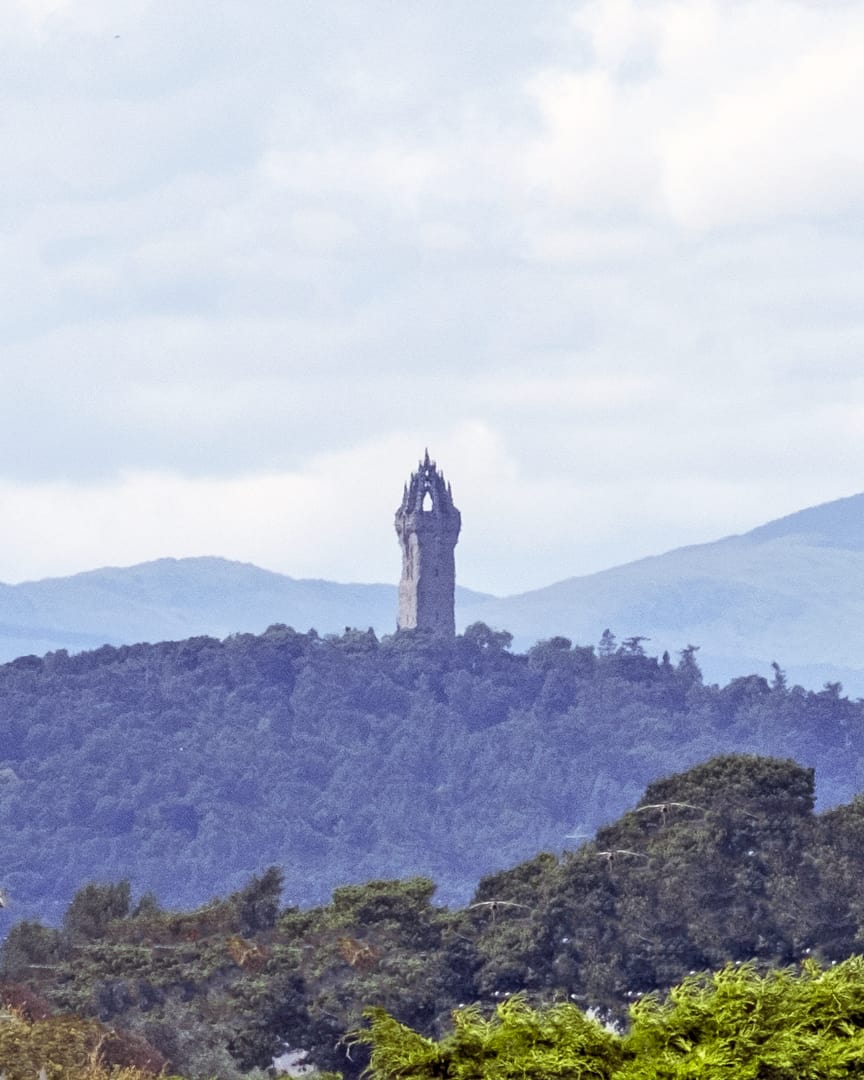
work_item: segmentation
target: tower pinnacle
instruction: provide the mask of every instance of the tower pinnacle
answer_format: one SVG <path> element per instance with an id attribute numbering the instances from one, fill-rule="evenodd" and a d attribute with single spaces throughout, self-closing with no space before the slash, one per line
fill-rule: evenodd
<path id="1" fill-rule="evenodd" d="M 405 488 L 402 502 L 396 513 L 395 526 L 402 551 L 402 572 L 399 588 L 398 628 L 428 630 L 440 636 L 454 636 L 455 548 L 461 528 L 461 515 L 454 505 L 451 490 L 427 450 Z"/>

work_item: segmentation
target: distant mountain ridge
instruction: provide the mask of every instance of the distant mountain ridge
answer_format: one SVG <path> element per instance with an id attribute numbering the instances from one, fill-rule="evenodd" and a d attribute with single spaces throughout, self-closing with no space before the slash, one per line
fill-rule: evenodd
<path id="1" fill-rule="evenodd" d="M 698 658 L 708 677 L 722 681 L 753 670 L 770 674 L 770 662 L 777 661 L 794 681 L 817 688 L 827 681 L 841 681 L 851 695 L 864 695 L 864 652 L 860 645 L 864 623 L 864 493 L 793 513 L 744 533 L 705 544 L 689 546 L 582 577 L 568 579 L 529 593 L 471 606 L 471 617 L 507 626 L 521 646 L 535 637 L 542 624 L 544 637 L 560 633 L 579 641 L 596 641 L 601 623 L 622 637 L 643 635 L 650 640 L 650 651 L 678 650 L 691 643 L 701 647 Z"/>
<path id="2" fill-rule="evenodd" d="M 280 621 L 280 612 L 287 611 L 303 630 L 320 622 L 324 629 L 354 625 L 372 616 L 377 623 L 395 591 L 384 585 L 340 585 L 324 581 L 294 579 L 247 564 L 214 557 L 183 558 L 165 558 L 125 568 L 107 567 L 70 576 L 6 586 L 0 590 L 0 649 L 4 658 L 62 648 L 74 651 L 109 644 L 178 639 L 199 635 L 223 637 L 234 632 L 264 629 L 268 622 Z"/>
<path id="3" fill-rule="evenodd" d="M 795 512 L 755 528 L 742 535 L 726 538 L 730 540 L 740 539 L 761 541 L 776 538 L 781 536 L 807 538 L 810 542 L 849 551 L 864 551 L 864 494 L 857 494 Z"/>
<path id="4" fill-rule="evenodd" d="M 106 567 L 69 576 L 11 585 L 0 584 L 0 660 L 64 649 L 77 652 L 107 644 L 130 644 L 143 641 L 177 640 L 202 635 L 223 638 L 235 632 L 260 632 L 273 623 L 284 622 L 304 631 L 312 627 L 322 633 L 343 631 L 345 627 L 374 627 L 379 634 L 395 630 L 397 587 L 383 584 L 344 584 L 315 579 L 296 579 L 245 563 L 207 556 L 181 559 L 164 558 L 124 568 Z M 487 597 L 457 587 L 457 601 L 478 602 Z"/>
<path id="5" fill-rule="evenodd" d="M 739 535 L 674 550 L 586 576 L 570 578 L 530 592 L 499 598 L 457 588 L 457 626 L 483 621 L 514 634 L 514 646 L 522 650 L 542 638 L 561 635 L 583 644 L 595 643 L 606 627 L 622 638 L 639 635 L 650 639 L 650 650 L 676 652 L 691 643 L 700 646 L 698 658 L 708 679 L 723 681 L 749 671 L 769 673 L 772 660 L 788 670 L 789 679 L 816 688 L 826 681 L 842 681 L 848 694 L 864 696 L 864 651 L 860 644 L 864 618 L 864 493 L 789 514 Z M 347 584 L 291 578 L 247 564 L 211 557 L 163 559 L 127 568 L 108 568 L 60 578 L 0 587 L 0 659 L 60 649 L 78 651 L 103 645 L 174 639 L 205 634 L 222 638 L 234 632 L 259 632 L 276 621 L 322 633 L 341 632 L 346 626 L 373 627 L 379 635 L 395 629 L 396 586 L 380 584 Z"/>

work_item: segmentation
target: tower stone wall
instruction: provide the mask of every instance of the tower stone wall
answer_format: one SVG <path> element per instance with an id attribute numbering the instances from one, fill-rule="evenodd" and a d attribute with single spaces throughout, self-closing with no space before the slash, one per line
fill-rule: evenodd
<path id="1" fill-rule="evenodd" d="M 402 553 L 402 573 L 399 586 L 398 628 L 428 630 L 440 636 L 454 637 L 455 633 L 454 597 L 455 593 L 455 564 L 454 551 L 461 528 L 461 515 L 453 503 L 451 488 L 427 452 L 405 487 L 402 502 L 396 513 L 395 526 Z"/>

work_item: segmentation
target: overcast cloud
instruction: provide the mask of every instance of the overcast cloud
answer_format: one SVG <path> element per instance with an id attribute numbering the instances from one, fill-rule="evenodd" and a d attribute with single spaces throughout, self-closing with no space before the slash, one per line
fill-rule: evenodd
<path id="1" fill-rule="evenodd" d="M 463 584 L 505 594 L 753 526 L 786 512 L 861 490 L 861 442 L 864 429 L 864 214 L 864 79 L 864 8 L 837 0 L 680 0 L 353 2 L 281 0 L 7 0 L 0 10 L 0 172 L 2 393 L 0 397 L 0 580 L 9 582 L 170 555 L 219 554 L 298 576 L 395 581 L 400 563 L 391 521 L 405 480 L 427 444 L 451 481 L 464 519 L 457 564 Z"/>

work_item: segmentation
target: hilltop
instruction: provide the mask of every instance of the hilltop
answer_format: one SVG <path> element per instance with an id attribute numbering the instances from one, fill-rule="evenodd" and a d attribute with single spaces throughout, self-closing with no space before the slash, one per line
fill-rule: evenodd
<path id="1" fill-rule="evenodd" d="M 457 629 L 478 621 L 510 631 L 519 650 L 557 633 L 580 643 L 596 643 L 607 627 L 620 637 L 639 636 L 650 640 L 652 650 L 676 652 L 688 644 L 700 646 L 700 662 L 707 679 L 725 681 L 748 671 L 770 676 L 772 660 L 786 668 L 790 680 L 816 690 L 826 682 L 841 681 L 848 692 L 864 697 L 864 664 L 857 646 L 864 618 L 864 495 L 854 495 L 765 523 L 747 533 L 646 558 L 590 575 L 570 578 L 524 594 L 500 598 L 456 588 Z M 163 559 L 132 567 L 95 570 L 67 577 L 0 587 L 0 660 L 61 649 L 79 651 L 100 646 L 242 632 L 258 633 L 277 622 L 324 633 L 342 632 L 345 627 L 374 628 L 378 636 L 394 631 L 397 601 L 395 584 L 348 584 L 292 578 L 243 563 L 208 557 L 191 559 Z"/>

